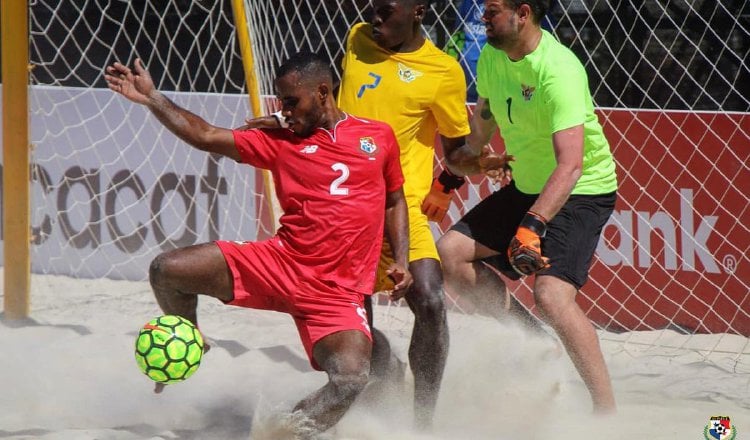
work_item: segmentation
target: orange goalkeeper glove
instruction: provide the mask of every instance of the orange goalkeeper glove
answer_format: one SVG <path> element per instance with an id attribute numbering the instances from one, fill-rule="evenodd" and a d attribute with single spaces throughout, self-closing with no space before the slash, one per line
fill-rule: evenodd
<path id="1" fill-rule="evenodd" d="M 437 178 L 433 180 L 432 186 L 430 191 L 425 198 L 421 207 L 423 213 L 427 216 L 430 221 L 440 222 L 445 216 L 452 200 L 452 191 L 461 187 L 465 181 L 463 177 L 454 175 L 446 169 Z"/>
<path id="2" fill-rule="evenodd" d="M 542 269 L 549 267 L 549 259 L 541 254 L 541 238 L 546 234 L 546 227 L 547 219 L 529 210 L 526 214 L 520 224 L 515 235 L 511 241 L 508 250 L 508 257 L 515 271 L 522 275 L 531 275 Z"/>

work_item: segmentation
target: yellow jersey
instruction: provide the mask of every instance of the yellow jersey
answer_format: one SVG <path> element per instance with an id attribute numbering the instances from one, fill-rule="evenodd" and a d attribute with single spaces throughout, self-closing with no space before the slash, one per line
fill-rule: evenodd
<path id="1" fill-rule="evenodd" d="M 408 53 L 395 53 L 381 47 L 372 39 L 372 26 L 368 23 L 359 23 L 352 27 L 347 38 L 346 51 L 342 64 L 343 74 L 338 97 L 338 104 L 341 109 L 354 115 L 386 122 L 393 128 L 399 144 L 402 169 L 405 179 L 404 190 L 410 207 L 419 206 L 429 190 L 432 182 L 436 134 L 451 138 L 468 135 L 470 131 L 466 103 L 466 84 L 464 74 L 457 61 L 440 50 L 428 39 L 418 50 Z"/>

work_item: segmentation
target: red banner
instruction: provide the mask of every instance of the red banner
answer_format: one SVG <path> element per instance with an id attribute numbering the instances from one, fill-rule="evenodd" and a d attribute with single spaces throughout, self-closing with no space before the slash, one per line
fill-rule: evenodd
<path id="1" fill-rule="evenodd" d="M 750 211 L 748 204 L 750 141 L 750 114 L 666 112 L 606 110 L 599 114 L 619 168 L 620 196 L 613 221 L 604 231 L 604 250 L 601 245 L 590 277 L 599 281 L 585 287 L 581 304 L 595 322 L 617 329 L 637 330 L 668 327 L 708 333 L 730 332 L 750 336 L 750 266 L 748 256 L 750 248 Z"/>
<path id="2" fill-rule="evenodd" d="M 611 220 L 605 228 L 589 278 L 577 300 L 591 319 L 601 327 L 614 331 L 672 328 L 679 331 L 712 333 L 727 332 L 750 336 L 750 228 L 750 211 L 747 192 L 750 187 L 750 114 L 601 110 L 599 116 L 618 165 L 619 199 Z M 457 205 L 462 213 L 476 203 L 468 193 L 478 191 L 480 198 L 488 195 L 492 187 L 476 179 L 472 191 L 462 187 Z M 534 304 L 526 283 L 510 283 L 517 297 L 530 307 Z M 502 140 L 494 139 L 492 147 L 497 151 L 503 151 Z M 451 219 L 446 219 L 440 226 L 443 231 L 450 227 Z"/>

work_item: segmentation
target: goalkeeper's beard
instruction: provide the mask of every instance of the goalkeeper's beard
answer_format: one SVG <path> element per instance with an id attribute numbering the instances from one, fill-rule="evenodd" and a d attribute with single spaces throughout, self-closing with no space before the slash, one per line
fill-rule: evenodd
<path id="1" fill-rule="evenodd" d="M 500 50 L 505 51 L 512 48 L 517 45 L 520 39 L 518 30 L 514 23 L 514 28 L 503 33 L 496 33 L 494 27 L 490 25 L 486 25 L 486 31 L 487 43 L 493 47 Z M 506 26 L 511 26 L 511 24 L 507 22 Z"/>
<path id="2" fill-rule="evenodd" d="M 510 36 L 496 36 L 487 34 L 487 43 L 496 49 L 505 51 L 506 48 L 512 47 L 514 41 L 517 41 L 517 39 Z"/>

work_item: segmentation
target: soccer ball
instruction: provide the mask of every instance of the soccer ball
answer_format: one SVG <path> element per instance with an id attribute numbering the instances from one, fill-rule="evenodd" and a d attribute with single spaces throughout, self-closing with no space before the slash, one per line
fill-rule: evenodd
<path id="1" fill-rule="evenodd" d="M 175 315 L 164 315 L 152 319 L 141 328 L 135 343 L 135 355 L 136 361 L 141 371 L 154 381 L 167 384 L 179 382 L 187 379 L 198 369 L 202 357 L 204 345 L 202 335 L 195 325 L 185 318 Z"/>

